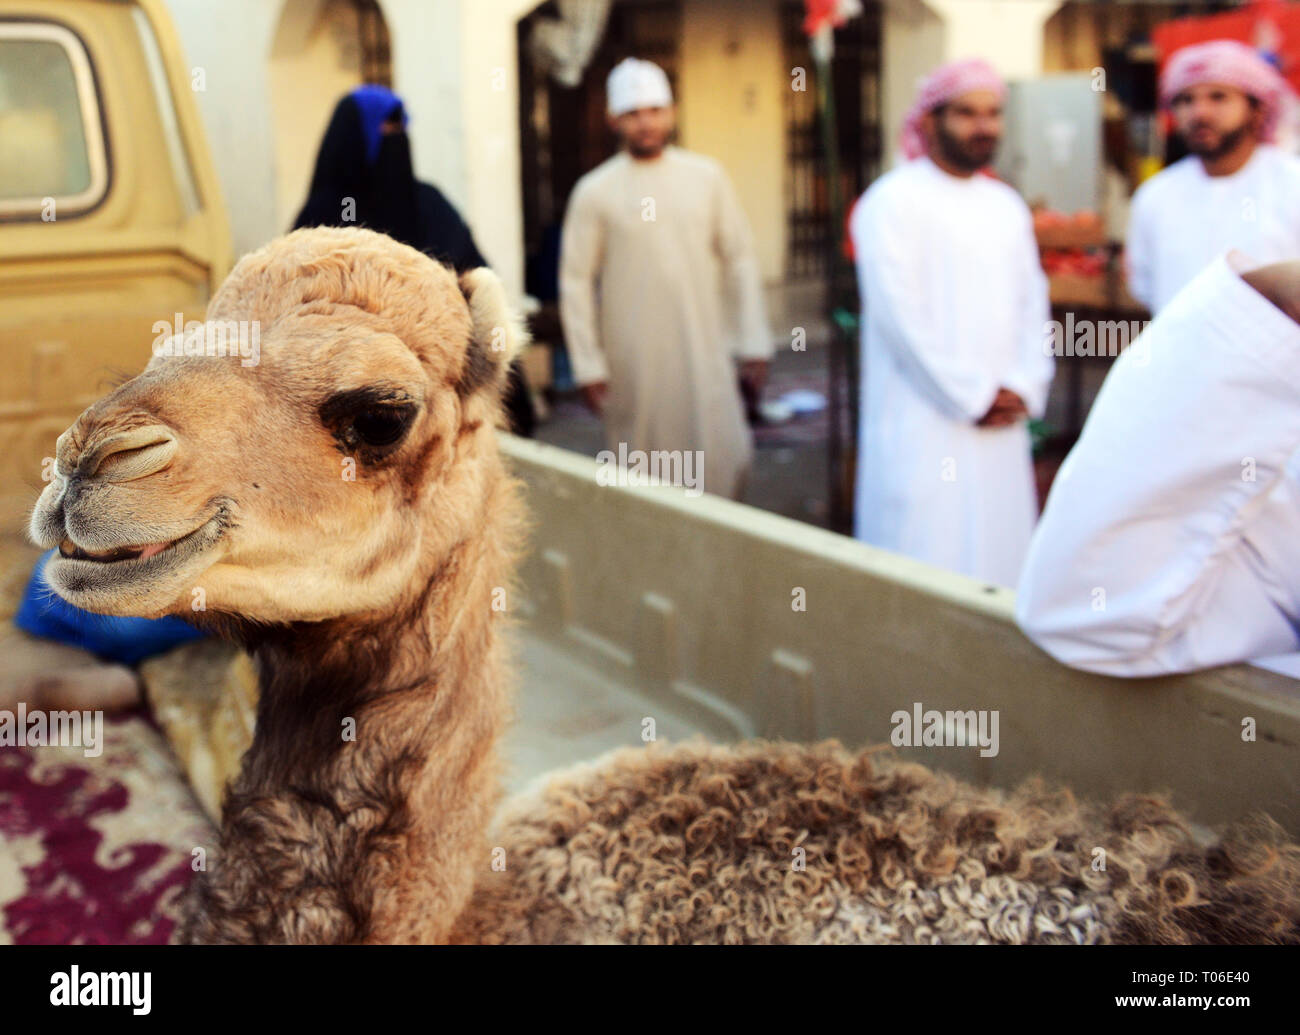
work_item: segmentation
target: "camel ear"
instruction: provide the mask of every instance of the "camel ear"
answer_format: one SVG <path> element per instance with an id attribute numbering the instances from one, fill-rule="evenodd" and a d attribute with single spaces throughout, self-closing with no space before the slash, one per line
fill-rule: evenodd
<path id="1" fill-rule="evenodd" d="M 521 353 L 528 342 L 529 336 L 521 321 L 508 304 L 504 288 L 496 274 L 484 266 L 467 272 L 460 277 L 459 283 L 468 303 L 471 317 L 471 329 L 464 365 L 456 388 L 461 397 L 467 397 L 486 385 L 493 385 L 499 392 L 504 385 L 510 364 Z"/>

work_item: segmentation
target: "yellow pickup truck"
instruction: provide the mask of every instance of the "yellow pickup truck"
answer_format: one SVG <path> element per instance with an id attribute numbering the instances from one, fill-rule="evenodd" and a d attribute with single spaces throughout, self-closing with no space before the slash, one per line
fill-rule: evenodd
<path id="1" fill-rule="evenodd" d="M 173 323 L 177 313 L 201 320 L 208 298 L 230 268 L 232 257 L 228 221 L 186 65 L 170 19 L 158 0 L 0 0 L 0 350 L 5 374 L 0 381 L 0 523 L 12 535 L 41 485 L 56 437 L 116 378 L 133 375 L 147 363 L 155 322 Z"/>

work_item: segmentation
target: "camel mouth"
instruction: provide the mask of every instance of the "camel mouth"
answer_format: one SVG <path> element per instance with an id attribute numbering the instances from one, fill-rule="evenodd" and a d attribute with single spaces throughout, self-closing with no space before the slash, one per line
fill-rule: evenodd
<path id="1" fill-rule="evenodd" d="M 146 543 L 97 551 L 88 550 L 77 545 L 65 535 L 47 569 L 47 576 L 56 575 L 55 583 L 75 593 L 118 588 L 127 583 L 144 582 L 165 576 L 210 550 L 224 536 L 226 525 L 226 510 L 223 508 L 190 532 L 171 541 Z"/>
<path id="2" fill-rule="evenodd" d="M 124 560 L 147 559 L 175 546 L 180 540 L 161 543 L 151 543 L 133 547 L 119 547 L 107 551 L 93 552 L 79 547 L 66 536 L 59 545 L 60 556 L 65 559 L 86 560 L 98 563 L 117 563 Z"/>

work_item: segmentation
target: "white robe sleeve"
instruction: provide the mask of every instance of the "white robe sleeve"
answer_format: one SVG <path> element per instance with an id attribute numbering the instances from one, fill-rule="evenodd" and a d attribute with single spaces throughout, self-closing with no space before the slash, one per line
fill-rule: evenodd
<path id="1" fill-rule="evenodd" d="M 575 381 L 580 386 L 609 380 L 608 364 L 598 340 L 598 279 L 604 251 L 604 230 L 599 210 L 588 184 L 579 183 L 572 193 L 562 230 L 559 281 L 560 315 Z"/>
<path id="2" fill-rule="evenodd" d="M 959 361 L 946 347 L 930 314 L 945 303 L 943 298 L 928 297 L 924 289 L 926 241 L 920 235 L 912 213 L 888 197 L 868 194 L 854 209 L 850 227 L 864 309 L 879 338 L 914 385 L 937 409 L 959 420 L 975 423 L 988 412 L 1000 385 L 997 372 L 977 363 Z"/>
<path id="3" fill-rule="evenodd" d="M 1058 474 L 1023 568 L 1016 606 L 1017 620 L 1027 635 L 1055 658 L 1074 667 L 1117 676 L 1145 676 L 1187 671 L 1297 650 L 1300 588 L 1300 327 L 1244 281 L 1222 257 L 1187 286 L 1117 362 L 1106 381 L 1077 444 Z"/>
<path id="4" fill-rule="evenodd" d="M 760 267 L 747 218 L 724 171 L 718 168 L 714 212 L 715 247 L 723 265 L 728 298 L 731 308 L 729 325 L 733 332 L 730 354 L 739 359 L 770 359 L 774 352 L 772 334 L 767 321 Z"/>
<path id="5" fill-rule="evenodd" d="M 1150 193 L 1139 188 L 1134 197 L 1130 209 L 1130 219 L 1125 245 L 1123 265 L 1129 291 L 1132 297 L 1153 312 L 1154 280 L 1152 265 L 1154 261 L 1152 235 Z"/>
<path id="6" fill-rule="evenodd" d="M 1054 357 L 1045 343 L 1051 340 L 1047 332 L 1051 313 L 1048 280 L 1043 270 L 1030 214 L 1025 210 L 1020 244 L 1019 279 L 1023 293 L 1021 297 L 1022 328 L 1015 365 L 1003 376 L 1002 385 L 1018 394 L 1025 403 L 1030 418 L 1041 418 L 1045 412 L 1055 366 Z"/>

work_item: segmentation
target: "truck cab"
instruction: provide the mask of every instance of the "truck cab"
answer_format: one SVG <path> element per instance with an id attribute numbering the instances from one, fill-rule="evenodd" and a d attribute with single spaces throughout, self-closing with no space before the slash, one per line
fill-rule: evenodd
<path id="1" fill-rule="evenodd" d="M 113 382 L 137 374 L 149 360 L 156 322 L 202 318 L 207 301 L 232 265 L 228 219 L 194 95 L 203 85 L 204 70 L 187 68 L 169 17 L 156 0 L 0 0 L 0 352 L 6 372 L 0 383 L 0 528 L 11 538 L 50 471 L 57 436 Z"/>

